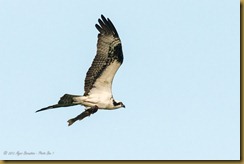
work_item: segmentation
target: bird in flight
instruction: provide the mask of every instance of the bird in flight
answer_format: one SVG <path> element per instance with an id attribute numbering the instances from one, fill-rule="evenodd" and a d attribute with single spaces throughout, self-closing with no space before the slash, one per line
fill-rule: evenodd
<path id="1" fill-rule="evenodd" d="M 115 75 L 117 71 L 123 62 L 122 44 L 116 29 L 108 17 L 107 20 L 102 14 L 101 17 L 98 21 L 99 24 L 96 24 L 95 26 L 99 32 L 98 37 L 97 46 L 97 50 L 96 55 L 91 65 L 86 74 L 84 89 L 84 95 L 80 95 L 64 94 L 60 99 L 57 104 L 46 107 L 36 111 L 37 112 L 62 107 L 67 107 L 77 105 L 83 105 L 86 110 L 79 115 L 72 119 L 68 120 L 68 126 L 72 125 L 75 121 L 80 120 L 95 113 L 100 109 L 104 109 L 111 110 L 120 108 L 125 106 L 122 102 L 114 99 L 112 93 L 112 83 Z"/>

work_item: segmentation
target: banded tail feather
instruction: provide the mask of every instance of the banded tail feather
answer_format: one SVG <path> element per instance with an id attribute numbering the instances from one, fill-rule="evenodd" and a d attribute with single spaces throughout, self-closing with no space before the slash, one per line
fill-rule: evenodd
<path id="1" fill-rule="evenodd" d="M 73 98 L 75 97 L 79 97 L 79 95 L 76 95 L 66 94 L 62 96 L 59 101 L 58 104 L 52 105 L 41 109 L 36 111 L 37 112 L 43 111 L 45 110 L 57 108 L 62 107 L 67 107 L 77 105 L 79 104 L 76 104 Z"/>

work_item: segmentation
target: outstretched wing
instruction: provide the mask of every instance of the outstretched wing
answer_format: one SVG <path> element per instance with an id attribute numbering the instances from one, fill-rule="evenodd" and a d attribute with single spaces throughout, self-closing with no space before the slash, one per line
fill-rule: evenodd
<path id="1" fill-rule="evenodd" d="M 93 94 L 105 94 L 113 96 L 112 95 L 112 82 L 114 77 L 116 73 L 123 61 L 122 45 L 118 34 L 114 26 L 110 20 L 105 18 L 102 14 L 100 19 L 98 19 L 99 25 L 97 23 L 95 26 L 100 33 L 98 34 L 97 51 L 96 55 L 93 61 L 91 66 L 86 74 L 84 90 L 85 90 L 84 96 L 90 95 Z"/>

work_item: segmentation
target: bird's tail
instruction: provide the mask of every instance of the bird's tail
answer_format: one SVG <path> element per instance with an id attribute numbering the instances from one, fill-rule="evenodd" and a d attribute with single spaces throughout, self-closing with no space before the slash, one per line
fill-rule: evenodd
<path id="1" fill-rule="evenodd" d="M 36 111 L 37 112 L 38 112 L 50 109 L 62 107 L 67 107 L 77 105 L 79 104 L 75 103 L 74 99 L 72 98 L 77 97 L 81 97 L 78 95 L 74 95 L 66 94 L 62 96 L 59 101 L 58 104 L 52 105 L 41 109 Z"/>

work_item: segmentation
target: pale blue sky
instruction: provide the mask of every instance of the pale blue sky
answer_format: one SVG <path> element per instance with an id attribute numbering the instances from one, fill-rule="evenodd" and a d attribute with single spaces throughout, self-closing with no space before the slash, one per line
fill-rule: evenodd
<path id="1" fill-rule="evenodd" d="M 145 1 L 125 0 L 121 1 L 107 0 L 91 0 L 87 1 L 71 0 L 0 0 L 0 68 L 1 72 L 0 89 L 0 123 L 0 159 L 151 159 L 174 160 L 183 159 L 240 159 L 240 53 L 239 1 L 227 0 L 159 0 Z M 57 109 L 39 113 L 34 112 L 39 109 L 56 103 L 64 93 L 83 94 L 83 87 L 85 75 L 96 53 L 97 31 L 94 26 L 101 14 L 111 19 L 117 29 L 123 43 L 124 62 L 115 77 L 113 88 L 114 97 L 125 104 L 127 108 L 110 111 L 99 111 L 90 117 L 76 123 L 70 127 L 67 126 L 67 120 L 78 115 L 83 111 L 83 107 L 79 106 Z M 36 155 L 17 155 L 17 153 L 32 152 Z M 50 151 L 50 155 L 41 155 L 39 151 L 44 152 Z M 16 153 L 11 155 L 7 153 Z"/>

